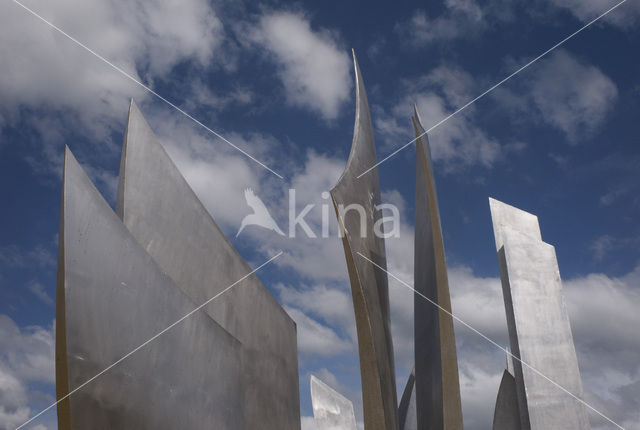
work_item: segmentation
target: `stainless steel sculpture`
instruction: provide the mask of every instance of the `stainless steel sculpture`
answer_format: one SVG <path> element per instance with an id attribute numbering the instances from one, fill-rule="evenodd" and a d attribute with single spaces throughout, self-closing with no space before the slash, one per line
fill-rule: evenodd
<path id="1" fill-rule="evenodd" d="M 117 212 L 131 233 L 176 285 L 197 303 L 203 303 L 252 270 L 226 238 L 183 177 L 153 133 L 133 101 L 130 108 L 121 162 L 117 201 Z M 257 277 L 252 276 L 210 303 L 204 311 L 241 343 L 242 351 L 241 367 L 245 426 L 249 429 L 268 429 L 279 430 L 300 428 L 297 342 L 295 323 Z"/>
<path id="2" fill-rule="evenodd" d="M 62 398 L 195 308 L 193 301 L 181 291 L 144 250 L 100 195 L 67 148 L 65 158 L 59 239 L 56 334 L 56 385 L 58 398 Z M 58 404 L 58 426 L 59 430 L 82 429 L 185 429 L 216 428 L 234 430 L 245 428 L 242 378 L 243 345 L 204 312 L 198 312 L 154 340 Z M 212 283 L 225 284 L 213 278 Z"/>
<path id="3" fill-rule="evenodd" d="M 311 374 L 310 383 L 310 387 L 314 419 L 316 426 L 316 430 L 357 430 L 356 421 L 352 402 Z"/>
<path id="4" fill-rule="evenodd" d="M 513 355 L 551 379 L 577 397 L 582 398 L 582 387 L 569 320 L 562 293 L 562 286 L 554 247 L 542 241 L 537 217 L 491 198 L 490 205 L 502 283 L 511 348 Z M 522 430 L 575 429 L 589 429 L 590 425 L 584 405 L 516 359 L 513 363 L 515 383 Z"/>
<path id="5" fill-rule="evenodd" d="M 399 430 L 417 430 L 416 392 L 415 389 L 415 366 L 408 379 L 400 402 L 398 414 L 399 414 Z"/>
<path id="6" fill-rule="evenodd" d="M 380 212 L 375 209 L 380 203 L 380 192 L 377 169 L 372 170 L 361 177 L 357 177 L 377 162 L 371 119 L 363 80 L 354 53 L 354 65 L 356 80 L 356 113 L 353 142 L 345 171 L 331 192 L 333 202 L 340 226 L 350 280 L 355 313 L 360 359 L 364 416 L 364 425 L 367 430 L 396 430 L 398 426 L 393 347 L 391 333 L 387 273 L 357 254 L 360 253 L 386 270 L 385 240 L 374 233 L 374 225 L 380 218 Z M 364 209 L 364 214 L 348 208 L 352 203 Z"/>
<path id="7" fill-rule="evenodd" d="M 414 287 L 419 294 L 414 294 L 415 378 L 417 421 L 417 428 L 421 430 L 434 429 L 463 429 L 463 424 L 456 348 L 444 247 L 429 141 L 415 105 L 412 119 L 416 135 L 416 169 Z M 440 305 L 441 309 L 436 307 L 433 303 Z M 422 295 L 434 302 L 427 301 Z"/>

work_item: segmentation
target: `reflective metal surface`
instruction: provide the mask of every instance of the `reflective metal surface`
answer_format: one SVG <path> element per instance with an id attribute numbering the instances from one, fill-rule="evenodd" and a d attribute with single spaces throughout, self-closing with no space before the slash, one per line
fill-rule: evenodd
<path id="1" fill-rule="evenodd" d="M 356 430 L 356 421 L 352 402 L 311 374 L 310 385 L 311 397 L 316 430 Z"/>
<path id="2" fill-rule="evenodd" d="M 331 192 L 333 202 L 341 229 L 344 233 L 343 242 L 353 297 L 360 358 L 365 429 L 370 430 L 382 429 L 389 430 L 398 428 L 393 348 L 391 333 L 387 273 L 359 256 L 358 252 L 386 269 L 386 259 L 384 239 L 374 234 L 374 223 L 380 219 L 380 213 L 375 206 L 380 204 L 380 191 L 377 168 L 360 177 L 356 177 L 377 162 L 371 119 L 363 81 L 354 53 L 354 64 L 356 79 L 356 113 L 353 142 L 345 171 Z M 365 219 L 361 218 L 355 209 L 342 214 L 340 209 L 352 204 L 356 204 L 365 209 Z"/>
<path id="3" fill-rule="evenodd" d="M 98 192 L 68 149 L 65 153 L 58 270 L 56 336 L 56 377 L 57 397 L 61 398 L 194 309 L 196 305 L 163 272 L 133 237 Z M 165 429 L 199 429 L 210 428 L 235 430 L 245 428 L 242 377 L 243 348 L 240 343 L 204 312 L 197 312 L 61 402 L 58 407 L 58 421 L 60 430 Z"/>
<path id="4" fill-rule="evenodd" d="M 131 233 L 176 285 L 197 303 L 202 303 L 251 270 L 216 224 L 174 164 L 149 127 L 133 100 L 130 109 L 121 162 L 117 201 L 117 212 Z M 244 418 L 247 429 L 263 429 L 284 430 L 300 428 L 297 342 L 295 323 L 256 276 L 252 276 L 204 308 L 207 314 L 241 342 L 243 352 L 242 375 Z"/>
<path id="5" fill-rule="evenodd" d="M 490 205 L 497 248 L 511 348 L 513 354 L 576 396 L 582 398 L 582 387 L 568 315 L 562 292 L 562 285 L 554 247 L 541 241 L 537 217 L 491 198 Z M 516 359 L 513 365 L 522 430 L 575 429 L 590 429 L 589 422 L 585 406 Z"/>
<path id="6" fill-rule="evenodd" d="M 415 106 L 413 121 L 416 137 L 421 136 L 416 141 L 416 170 L 414 284 L 416 291 L 436 303 L 449 313 L 444 312 L 419 295 L 414 293 L 415 378 L 417 418 L 417 428 L 421 430 L 442 429 L 463 429 L 463 424 L 456 348 L 449 289 L 445 254 L 430 147 L 428 139 Z"/>

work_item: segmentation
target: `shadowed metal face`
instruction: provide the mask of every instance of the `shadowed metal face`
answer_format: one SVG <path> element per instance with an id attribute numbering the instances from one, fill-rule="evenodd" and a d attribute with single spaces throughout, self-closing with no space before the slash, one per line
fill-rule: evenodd
<path id="1" fill-rule="evenodd" d="M 376 267 L 361 257 L 358 252 L 386 269 L 385 240 L 374 233 L 374 225 L 381 217 L 375 206 L 380 205 L 380 191 L 377 168 L 358 178 L 358 176 L 377 162 L 372 125 L 366 94 L 360 71 L 354 53 L 354 64 L 356 79 L 356 113 L 353 142 L 345 171 L 331 192 L 340 227 L 344 233 L 343 242 L 353 297 L 359 348 L 365 429 L 372 430 L 380 429 L 389 430 L 398 428 L 393 348 L 391 335 L 387 276 L 385 271 Z M 355 210 L 347 211 L 341 216 L 340 207 L 345 208 L 354 203 L 364 209 L 365 219 Z"/>
<path id="2" fill-rule="evenodd" d="M 518 407 L 515 378 L 508 370 L 504 370 L 496 401 L 493 423 L 493 430 L 520 430 L 520 417 Z"/>
<path id="3" fill-rule="evenodd" d="M 417 426 L 416 396 L 415 391 L 415 367 L 414 367 L 405 386 L 398 410 L 399 418 L 399 426 L 400 430 L 416 430 Z"/>
<path id="4" fill-rule="evenodd" d="M 461 430 L 463 425 L 456 349 L 447 272 L 445 254 L 430 147 L 428 139 L 418 113 L 414 106 L 415 116 L 412 118 L 417 138 L 416 145 L 416 170 L 414 284 L 416 291 L 436 303 L 450 314 L 444 312 L 418 294 L 414 294 L 415 372 L 415 382 L 417 421 L 417 428 L 421 430 L 442 429 Z"/>
<path id="5" fill-rule="evenodd" d="M 57 294 L 56 379 L 57 394 L 60 399 L 194 309 L 196 305 L 163 272 L 132 236 L 98 192 L 67 148 L 64 167 Z M 152 429 L 209 428 L 213 422 L 216 428 L 234 430 L 244 427 L 242 374 L 243 352 L 241 343 L 203 312 L 197 312 L 79 390 L 58 405 L 59 429 Z M 214 280 L 223 289 L 225 280 Z"/>

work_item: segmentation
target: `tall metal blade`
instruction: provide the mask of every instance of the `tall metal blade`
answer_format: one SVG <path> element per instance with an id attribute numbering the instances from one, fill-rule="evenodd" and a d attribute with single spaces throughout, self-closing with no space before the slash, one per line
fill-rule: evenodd
<path id="1" fill-rule="evenodd" d="M 224 235 L 156 138 L 133 100 L 130 109 L 121 162 L 117 202 L 117 211 L 132 234 L 177 286 L 195 301 L 201 303 L 218 293 L 222 288 L 250 272 L 250 268 Z M 244 388 L 245 420 L 247 428 L 256 428 L 278 430 L 300 428 L 297 341 L 295 324 L 258 277 L 252 275 L 242 285 L 232 289 L 206 307 L 204 311 L 242 343 L 243 353 L 242 371 Z"/>
<path id="2" fill-rule="evenodd" d="M 546 377 L 581 399 L 583 394 L 576 354 L 567 311 L 562 292 L 562 284 L 554 247 L 542 241 L 537 217 L 521 210 L 490 198 L 490 204 L 502 283 L 511 348 L 513 355 L 529 365 L 524 365 L 518 360 L 513 361 L 514 373 L 522 430 L 540 430 L 554 428 L 573 430 L 590 428 L 587 412 L 584 405 L 549 381 Z M 534 371 L 531 367 L 542 373 L 544 377 Z"/>
<path id="3" fill-rule="evenodd" d="M 56 334 L 56 385 L 58 398 L 64 397 L 194 309 L 197 305 L 176 286 L 137 242 L 100 195 L 68 149 L 65 154 L 58 270 Z M 216 428 L 232 430 L 243 428 L 242 345 L 206 314 L 198 311 L 59 403 L 58 408 L 59 429 L 152 429 L 207 428 L 216 422 Z M 225 281 L 213 280 L 223 288 Z"/>
<path id="4" fill-rule="evenodd" d="M 377 162 L 372 125 L 364 84 L 354 52 L 354 64 L 356 79 L 356 113 L 353 142 L 345 171 L 331 192 L 343 238 L 343 242 L 352 291 L 359 347 L 365 429 L 370 430 L 395 430 L 398 426 L 393 347 L 391 333 L 387 273 L 363 258 L 359 253 L 386 269 L 385 239 L 374 233 L 374 226 L 381 216 L 376 207 L 380 202 L 380 191 L 377 168 L 360 178 L 356 177 Z M 364 210 L 348 209 L 353 204 Z"/>
<path id="5" fill-rule="evenodd" d="M 463 425 L 457 357 L 449 288 L 444 245 L 429 141 L 415 105 L 413 123 L 417 138 L 416 145 L 416 172 L 414 282 L 414 287 L 419 294 L 414 294 L 415 373 L 417 421 L 417 428 L 421 430 L 462 429 Z M 421 295 L 438 304 L 445 312 L 426 300 Z"/>

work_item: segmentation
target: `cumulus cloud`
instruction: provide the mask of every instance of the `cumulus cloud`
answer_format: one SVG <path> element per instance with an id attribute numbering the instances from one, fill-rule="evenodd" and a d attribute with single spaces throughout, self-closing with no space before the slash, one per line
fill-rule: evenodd
<path id="1" fill-rule="evenodd" d="M 129 79 L 14 3 L 0 4 L 0 37 L 3 41 L 0 51 L 0 57 L 7 60 L 0 63 L 0 126 L 27 128 L 29 132 L 19 143 L 31 149 L 25 159 L 37 174 L 46 179 L 60 176 L 62 164 L 62 146 L 72 135 L 75 142 L 87 139 L 88 145 L 77 144 L 76 155 L 99 154 L 102 160 L 117 156 L 119 145 L 113 143 L 112 132 L 120 133 L 130 97 L 140 102 L 153 98 L 150 94 Z M 62 0 L 54 2 L 25 2 L 27 6 L 137 80 L 151 87 L 162 81 L 179 64 L 187 63 L 194 68 L 225 67 L 225 56 L 217 55 L 222 51 L 224 29 L 211 3 L 205 0 L 133 1 L 116 0 L 98 1 Z M 87 171 L 101 189 L 114 193 L 116 180 L 114 174 L 101 166 L 93 167 Z"/>
<path id="2" fill-rule="evenodd" d="M 28 419 L 31 411 L 30 405 L 40 393 L 31 391 L 28 383 L 35 382 L 49 384 L 53 384 L 55 380 L 54 357 L 54 340 L 55 336 L 53 325 L 49 328 L 37 326 L 32 326 L 21 328 L 9 317 L 5 315 L 0 315 L 0 429 L 5 430 L 13 429 Z"/>
<path id="3" fill-rule="evenodd" d="M 26 389 L 22 383 L 11 373 L 7 371 L 0 365 L 0 430 L 9 430 L 15 428 L 27 420 L 31 409 L 27 406 L 27 398 Z"/>
<path id="4" fill-rule="evenodd" d="M 330 31 L 322 29 L 314 30 L 306 17 L 300 14 L 289 12 L 268 12 L 261 17 L 258 25 L 250 36 L 253 41 L 265 48 L 278 66 L 278 72 L 286 93 L 287 101 L 293 105 L 309 108 L 319 113 L 327 120 L 336 119 L 342 106 L 351 96 L 352 81 L 350 75 L 351 63 L 346 51 L 342 49 L 336 35 Z"/>
<path id="5" fill-rule="evenodd" d="M 487 24 L 485 14 L 479 4 L 472 0 L 445 0 L 444 4 L 445 8 L 443 13 L 436 17 L 429 17 L 425 10 L 416 10 L 409 19 L 396 25 L 395 30 L 401 37 L 415 47 L 422 47 L 430 44 L 451 41 L 455 39 L 466 37 L 485 28 Z"/>
<path id="6" fill-rule="evenodd" d="M 618 97 L 618 89 L 614 82 L 597 67 L 582 60 L 565 50 L 560 49 L 555 51 L 548 57 L 538 62 L 530 71 L 528 77 L 522 80 L 522 90 L 517 94 L 501 86 L 494 94 L 500 103 L 515 116 L 536 115 L 541 121 L 562 132 L 567 138 L 569 143 L 578 143 L 580 139 L 587 138 L 597 131 L 612 110 Z"/>
<path id="7" fill-rule="evenodd" d="M 3 114 L 11 116 L 17 113 L 19 108 L 39 109 L 45 107 L 71 109 L 79 116 L 75 118 L 93 130 L 105 125 L 105 121 L 123 116 L 129 97 L 143 98 L 143 91 L 117 72 L 13 3 L 4 3 L 0 16 L 0 36 L 5 41 L 0 48 L 0 56 L 11 61 L 4 61 L 0 67 L 0 96 L 3 100 Z M 36 12 L 138 79 L 149 82 L 166 73 L 181 61 L 189 59 L 203 65 L 211 61 L 215 50 L 220 44 L 222 25 L 209 3 L 203 0 L 176 1 L 128 2 L 119 0 L 93 1 L 66 0 L 31 5 Z"/>
<path id="8" fill-rule="evenodd" d="M 301 354 L 306 354 L 326 357 L 330 357 L 354 350 L 354 346 L 352 342 L 346 339 L 341 338 L 334 330 L 327 326 L 322 324 L 306 315 L 305 313 L 297 309 L 286 306 L 284 308 L 297 324 L 298 344 L 298 349 Z"/>
<path id="9" fill-rule="evenodd" d="M 618 92 L 615 83 L 599 69 L 578 59 L 564 50 L 559 50 L 541 63 L 532 80 L 530 97 L 545 121 L 565 133 L 570 141 L 574 142 L 585 133 L 593 132 L 603 121 L 611 110 L 617 98 Z"/>
<path id="10" fill-rule="evenodd" d="M 613 6 L 618 2 L 604 2 L 600 0 L 546 0 L 551 4 L 563 9 L 567 10 L 579 20 L 586 23 L 592 20 Z M 630 29 L 640 20 L 640 5 L 636 2 L 628 2 L 619 7 L 619 9 L 612 12 L 603 18 L 603 20 L 618 27 L 625 29 Z"/>
<path id="11" fill-rule="evenodd" d="M 413 130 L 410 120 L 415 102 L 424 124 L 427 129 L 442 120 L 475 96 L 473 79 L 469 73 L 454 65 L 440 65 L 424 75 L 417 78 L 404 81 L 398 102 L 389 110 L 376 105 L 373 110 L 376 121 L 375 125 L 383 139 L 382 146 L 390 150 L 398 147 L 410 137 Z M 478 165 L 490 168 L 501 156 L 501 147 L 497 140 L 486 133 L 475 121 L 475 114 L 472 106 L 434 129 L 429 135 L 433 159 L 442 162 L 446 170 L 450 170 L 465 166 Z"/>
<path id="12" fill-rule="evenodd" d="M 321 318 L 329 324 L 337 327 L 352 328 L 349 332 L 355 335 L 355 320 L 350 292 L 344 288 L 321 285 L 317 285 L 309 287 L 303 286 L 295 287 L 279 284 L 275 287 L 278 291 L 281 302 L 287 305 L 296 307 L 303 311 L 315 316 Z"/>

